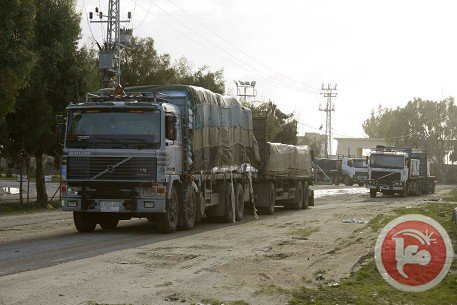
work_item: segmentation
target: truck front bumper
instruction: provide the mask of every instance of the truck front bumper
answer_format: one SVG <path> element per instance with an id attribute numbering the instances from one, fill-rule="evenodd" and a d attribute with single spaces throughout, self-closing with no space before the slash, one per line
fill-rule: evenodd
<path id="1" fill-rule="evenodd" d="M 122 192 L 117 192 L 119 188 L 111 194 L 91 192 L 89 186 L 81 186 L 78 191 L 71 194 L 63 194 L 61 203 L 63 211 L 77 211 L 121 213 L 161 213 L 165 212 L 166 202 L 166 190 L 165 186 L 160 186 L 160 192 L 157 192 L 157 186 L 153 187 L 141 187 L 137 186 L 125 191 L 123 196 L 118 195 Z"/>
<path id="2" fill-rule="evenodd" d="M 366 187 L 372 189 L 376 189 L 380 191 L 384 190 L 393 191 L 400 191 L 404 189 L 404 185 L 403 182 L 399 181 L 393 181 L 392 184 L 388 184 L 380 183 L 378 181 L 371 179 L 370 178 L 367 182 Z"/>

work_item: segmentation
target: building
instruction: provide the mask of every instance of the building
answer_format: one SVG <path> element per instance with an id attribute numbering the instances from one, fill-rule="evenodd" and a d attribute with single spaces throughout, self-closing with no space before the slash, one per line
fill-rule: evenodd
<path id="1" fill-rule="evenodd" d="M 325 156 L 325 148 L 326 136 L 318 133 L 311 132 L 309 133 L 305 133 L 305 135 L 303 136 L 298 136 L 297 139 L 297 146 L 307 145 L 312 149 L 314 150 L 314 155 L 317 156 Z"/>
<path id="2" fill-rule="evenodd" d="M 335 138 L 338 142 L 336 154 L 339 155 L 362 157 L 367 156 L 370 150 L 374 148 L 378 145 L 382 145 L 387 146 L 386 139 L 382 138 Z"/>

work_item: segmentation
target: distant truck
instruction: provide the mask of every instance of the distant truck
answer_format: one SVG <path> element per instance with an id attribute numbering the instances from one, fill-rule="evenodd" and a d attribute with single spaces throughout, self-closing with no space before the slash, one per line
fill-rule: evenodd
<path id="1" fill-rule="evenodd" d="M 367 179 L 368 174 L 368 170 L 367 163 L 365 158 L 343 157 L 342 160 L 342 180 L 346 186 L 351 186 L 354 184 L 358 184 L 359 186 L 363 186 Z"/>
<path id="2" fill-rule="evenodd" d="M 371 197 L 375 198 L 378 191 L 386 195 L 391 195 L 398 194 L 402 197 L 413 195 L 419 196 L 423 194 L 435 193 L 435 177 L 430 175 L 430 167 L 428 161 L 426 150 L 409 148 L 390 147 L 378 146 L 369 154 L 367 189 L 369 188 Z"/>
<path id="3" fill-rule="evenodd" d="M 333 184 L 338 185 L 343 181 L 342 164 L 342 159 L 320 158 L 314 158 L 315 179 L 317 183 L 321 182 L 322 183 L 329 183 Z"/>
<path id="4" fill-rule="evenodd" d="M 287 207 L 297 209 L 305 207 L 313 201 L 311 160 L 309 148 L 299 149 L 295 146 L 267 143 L 265 136 L 260 147 L 255 137 L 251 111 L 241 106 L 236 99 L 219 95 L 200 87 L 176 85 L 172 86 L 146 86 L 112 90 L 105 89 L 89 95 L 85 102 L 69 104 L 66 110 L 66 116 L 59 118 L 58 133 L 62 135 L 64 145 L 61 165 L 62 189 L 62 206 L 64 211 L 72 211 L 76 229 L 81 232 L 91 232 L 98 224 L 104 229 L 114 229 L 120 220 L 135 218 L 146 218 L 157 223 L 158 230 L 164 233 L 174 232 L 178 227 L 189 230 L 202 217 L 215 217 L 227 222 L 239 221 L 243 218 L 245 202 L 254 204 L 267 214 L 273 214 L 276 203 L 282 203 Z M 266 126 L 260 126 L 256 130 L 259 134 L 266 133 Z M 260 159 L 259 148 L 264 153 Z"/>
<path id="5" fill-rule="evenodd" d="M 362 186 L 364 185 L 367 178 L 367 170 L 366 159 L 340 156 L 336 159 L 332 158 L 314 158 L 314 166 L 316 182 L 326 183 L 327 182 L 336 185 L 343 183 L 347 186 L 351 186 L 355 184 Z"/>

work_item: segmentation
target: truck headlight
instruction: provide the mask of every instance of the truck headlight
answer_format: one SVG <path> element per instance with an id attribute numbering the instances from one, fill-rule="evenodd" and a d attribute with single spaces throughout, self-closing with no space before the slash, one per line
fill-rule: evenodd
<path id="1" fill-rule="evenodd" d="M 151 197 L 156 196 L 156 193 L 157 187 L 144 187 L 143 190 L 143 197 Z"/>
<path id="2" fill-rule="evenodd" d="M 77 193 L 81 191 L 81 187 L 69 186 L 68 185 L 66 194 L 72 196 L 72 195 L 74 196 L 79 194 Z"/>

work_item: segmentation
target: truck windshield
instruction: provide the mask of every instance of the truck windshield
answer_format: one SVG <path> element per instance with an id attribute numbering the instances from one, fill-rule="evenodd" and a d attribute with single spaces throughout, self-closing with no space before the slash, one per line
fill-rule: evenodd
<path id="1" fill-rule="evenodd" d="M 387 155 L 373 154 L 375 155 L 371 155 L 370 164 L 371 167 L 386 168 L 396 168 L 400 169 L 404 167 L 404 156 L 392 155 Z"/>
<path id="2" fill-rule="evenodd" d="M 353 166 L 356 168 L 367 168 L 367 166 L 365 162 L 365 160 L 361 159 L 354 159 L 353 162 Z"/>
<path id="3" fill-rule="evenodd" d="M 71 112 L 69 118 L 69 124 L 67 138 L 67 147 L 80 147 L 127 148 L 156 148 L 160 147 L 160 136 L 161 132 L 160 123 L 160 110 L 138 109 L 124 109 L 120 110 L 114 109 L 88 109 L 86 110 L 79 110 Z"/>

